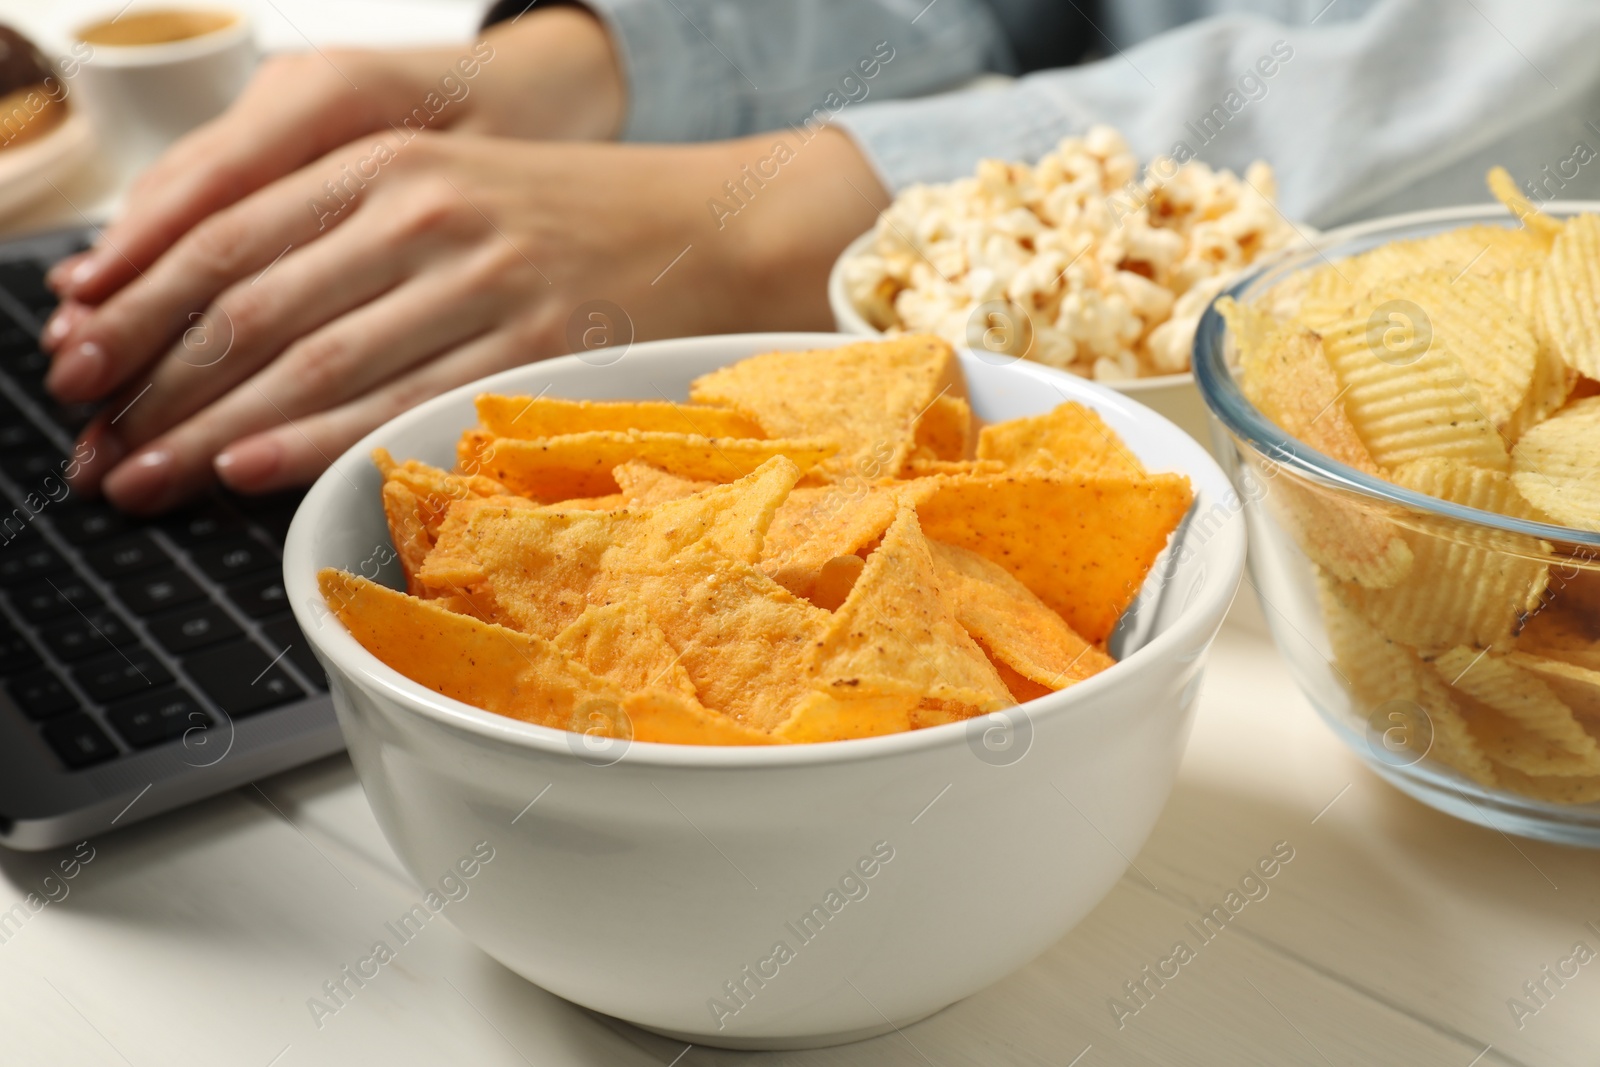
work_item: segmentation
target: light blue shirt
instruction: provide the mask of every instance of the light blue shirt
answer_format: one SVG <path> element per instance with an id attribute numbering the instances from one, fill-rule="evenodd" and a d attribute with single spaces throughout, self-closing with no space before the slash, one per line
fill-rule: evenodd
<path id="1" fill-rule="evenodd" d="M 1414 208 L 1485 201 L 1484 171 L 1500 162 L 1544 198 L 1600 197 L 1600 0 L 1108 0 L 1098 23 L 1102 60 L 1030 75 L 1007 85 L 931 95 L 985 73 L 1015 69 L 1007 34 L 1027 33 L 1029 13 L 1062 0 L 769 0 L 587 0 L 610 27 L 630 87 L 625 139 L 688 142 L 737 136 L 805 121 L 835 123 L 855 140 L 889 188 L 966 176 L 984 156 L 1034 161 L 1062 139 L 1098 122 L 1118 127 L 1141 158 L 1186 154 L 1238 172 L 1258 157 L 1275 166 L 1282 210 L 1317 227 Z M 873 67 L 874 48 L 893 54 Z"/>

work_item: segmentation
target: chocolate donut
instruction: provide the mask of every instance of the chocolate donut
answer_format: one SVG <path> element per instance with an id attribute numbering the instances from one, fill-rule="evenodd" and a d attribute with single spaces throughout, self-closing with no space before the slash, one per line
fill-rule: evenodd
<path id="1" fill-rule="evenodd" d="M 66 87 L 51 61 L 30 41 L 11 27 L 0 24 L 0 151 L 37 139 L 58 125 L 67 116 Z"/>

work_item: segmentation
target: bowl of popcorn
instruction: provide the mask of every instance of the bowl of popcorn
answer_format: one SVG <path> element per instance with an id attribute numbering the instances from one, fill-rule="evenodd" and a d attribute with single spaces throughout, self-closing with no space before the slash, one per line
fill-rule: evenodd
<path id="1" fill-rule="evenodd" d="M 1549 204 L 1535 211 L 1500 170 L 1490 184 L 1508 207 L 1455 208 L 1384 219 L 1329 234 L 1323 249 L 1273 265 L 1230 290 L 1201 321 L 1195 347 L 1196 375 L 1219 428 L 1219 458 L 1233 479 L 1251 532 L 1250 566 L 1269 627 L 1301 690 L 1331 729 L 1379 775 L 1425 804 L 1501 832 L 1600 848 L 1600 498 L 1593 471 L 1600 445 L 1600 310 L 1592 280 L 1600 266 L 1600 203 Z"/>
<path id="2" fill-rule="evenodd" d="M 992 361 L 1031 360 L 1106 384 L 1155 409 L 1201 441 L 1209 442 L 1206 413 L 1190 372 L 1190 353 L 1197 322 L 1211 300 L 1241 273 L 1273 253 L 1305 243 L 1312 231 L 1287 219 L 1274 205 L 1275 182 L 1271 166 L 1257 161 L 1241 177 L 1194 160 L 1159 157 L 1143 169 L 1118 131 L 1098 125 L 1081 137 L 1068 138 L 1034 165 L 985 159 L 974 176 L 947 184 L 909 186 L 881 215 L 875 227 L 845 248 L 828 280 L 830 304 L 840 331 L 862 335 L 932 333 Z"/>

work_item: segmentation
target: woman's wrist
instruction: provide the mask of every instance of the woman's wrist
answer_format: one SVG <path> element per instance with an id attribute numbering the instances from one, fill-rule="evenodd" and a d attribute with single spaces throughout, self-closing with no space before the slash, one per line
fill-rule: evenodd
<path id="1" fill-rule="evenodd" d="M 461 124 L 462 129 L 493 136 L 547 140 L 615 140 L 626 119 L 627 93 L 619 61 L 605 25 L 585 7 L 576 4 L 537 8 L 487 29 L 476 47 L 482 72 L 470 90 L 476 97 Z"/>
<path id="2" fill-rule="evenodd" d="M 810 130 L 799 126 L 723 143 L 726 177 L 705 204 L 719 238 L 727 241 L 754 308 L 772 328 L 833 329 L 826 293 L 826 281 L 833 263 L 849 242 L 872 226 L 890 198 L 866 158 L 848 135 L 836 129 Z"/>

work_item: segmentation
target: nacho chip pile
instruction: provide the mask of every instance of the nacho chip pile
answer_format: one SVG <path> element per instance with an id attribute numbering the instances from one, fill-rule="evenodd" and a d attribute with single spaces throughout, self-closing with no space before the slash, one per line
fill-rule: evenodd
<path id="1" fill-rule="evenodd" d="M 1113 665 L 1105 642 L 1193 500 L 1187 478 L 1148 472 L 1095 413 L 1071 402 L 1046 415 L 977 429 L 952 349 L 935 338 L 916 337 L 809 352 L 769 352 L 696 379 L 688 403 L 481 396 L 478 427 L 463 434 L 454 472 L 378 454 L 384 509 L 408 588 L 402 593 L 334 569 L 320 574 L 322 593 L 353 635 L 379 659 L 431 689 L 500 714 L 576 732 L 685 744 L 774 744 L 867 737 L 961 720 L 1068 687 Z"/>
<path id="2" fill-rule="evenodd" d="M 1240 383 L 1251 402 L 1292 436 L 1355 470 L 1461 505 L 1591 532 L 1600 526 L 1600 216 L 1581 215 L 1564 222 L 1538 212 L 1497 168 L 1489 186 L 1525 224 L 1518 229 L 1481 224 L 1385 246 L 1290 276 L 1256 308 L 1221 302 L 1235 341 Z M 1376 729 L 1391 740 L 1399 737 L 1477 781 L 1552 802 L 1600 801 L 1600 563 L 1593 551 L 1499 534 L 1455 520 L 1392 513 L 1289 477 L 1272 482 L 1264 503 L 1315 566 L 1330 645 L 1361 713 L 1386 716 Z M 1394 731 L 1392 714 L 1416 719 Z"/>

